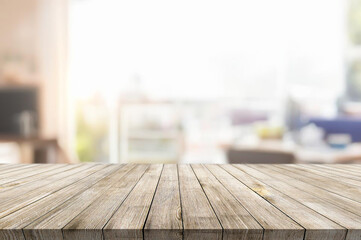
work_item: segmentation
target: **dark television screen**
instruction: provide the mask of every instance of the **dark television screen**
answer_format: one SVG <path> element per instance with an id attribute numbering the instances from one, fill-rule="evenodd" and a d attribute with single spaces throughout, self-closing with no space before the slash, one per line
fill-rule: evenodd
<path id="1" fill-rule="evenodd" d="M 20 135 L 19 116 L 23 111 L 29 111 L 34 114 L 35 118 L 35 127 L 38 128 L 38 89 L 35 87 L 1 87 L 0 90 L 0 135 Z"/>

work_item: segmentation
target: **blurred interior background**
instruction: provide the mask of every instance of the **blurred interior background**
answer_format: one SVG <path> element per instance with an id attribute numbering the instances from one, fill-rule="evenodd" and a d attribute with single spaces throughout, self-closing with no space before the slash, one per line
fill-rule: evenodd
<path id="1" fill-rule="evenodd" d="M 292 163 L 348 163 L 361 162 L 361 0 L 186 0 L 180 1 L 158 0 L 0 0 L 0 163 L 108 162 L 115 163 Z"/>

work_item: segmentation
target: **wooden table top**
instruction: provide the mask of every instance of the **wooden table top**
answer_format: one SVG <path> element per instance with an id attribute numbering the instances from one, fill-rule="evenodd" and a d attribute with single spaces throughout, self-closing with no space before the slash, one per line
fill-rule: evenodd
<path id="1" fill-rule="evenodd" d="M 41 165 L 0 165 L 0 239 L 167 239 L 257 239 L 273 240 L 288 239 L 314 239 L 361 240 L 361 165 L 170 165 L 138 165 L 134 164 L 116 165 L 105 164 Z"/>

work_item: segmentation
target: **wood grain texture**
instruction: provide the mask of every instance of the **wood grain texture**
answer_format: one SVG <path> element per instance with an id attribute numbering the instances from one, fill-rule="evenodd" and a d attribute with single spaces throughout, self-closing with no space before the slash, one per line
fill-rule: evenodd
<path id="1" fill-rule="evenodd" d="M 155 191 L 157 187 L 163 166 L 159 164 L 150 166 L 129 195 L 107 223 L 103 230 L 105 239 L 143 239 L 143 229 L 153 198 Z"/>
<path id="2" fill-rule="evenodd" d="M 144 229 L 144 239 L 161 240 L 182 240 L 182 221 L 180 197 L 179 189 L 178 174 L 177 165 L 173 164 L 165 164 L 163 170 L 152 205 Z"/>
<path id="3" fill-rule="evenodd" d="M 42 164 L 43 165 L 34 166 L 26 168 L 24 168 L 18 171 L 14 171 L 3 174 L 1 174 L 0 181 L 0 185 L 16 181 L 17 180 L 34 176 L 39 175 L 42 173 L 56 169 L 61 168 L 61 166 L 54 165 L 54 164 L 49 166 Z"/>
<path id="4" fill-rule="evenodd" d="M 361 164 L 327 164 L 323 166 L 329 168 L 333 169 L 344 170 L 348 172 L 348 173 L 360 175 L 361 173 Z"/>
<path id="5" fill-rule="evenodd" d="M 242 177 L 239 172 L 239 171 L 232 167 L 228 170 L 235 175 L 234 176 L 230 174 L 225 170 L 219 166 L 213 165 L 207 165 L 207 167 L 218 180 L 223 184 L 261 225 L 264 229 L 264 239 L 276 240 L 277 239 L 287 239 L 292 235 L 294 239 L 302 239 L 303 235 L 303 228 L 297 223 L 269 202 L 264 200 L 264 198 L 253 191 L 246 185 L 239 181 Z M 287 199 L 281 199 L 279 203 L 287 202 Z M 286 204 L 284 209 L 288 208 Z"/>
<path id="6" fill-rule="evenodd" d="M 284 170 L 272 165 L 262 165 L 262 167 L 257 169 L 257 170 L 269 175 L 286 183 L 292 186 L 315 196 L 327 202 L 329 202 L 344 209 L 357 215 L 361 216 L 361 203 L 350 199 L 343 196 L 312 185 L 308 183 L 295 179 L 292 177 L 287 175 Z"/>
<path id="7" fill-rule="evenodd" d="M 192 169 L 190 165 L 178 165 L 179 172 L 180 190 L 183 222 L 184 230 L 184 239 L 197 239 L 201 240 L 214 239 L 222 239 L 222 227 L 209 202 Z"/>
<path id="8" fill-rule="evenodd" d="M 272 187 L 276 187 L 280 191 L 294 199 L 295 199 L 314 211 L 319 213 L 343 227 L 348 229 L 346 237 L 347 240 L 352 240 L 361 239 L 361 218 L 357 215 L 347 211 L 337 206 L 325 201 L 318 198 L 313 195 L 289 185 L 283 181 L 275 180 L 273 176 L 268 176 L 257 170 L 257 166 L 250 167 L 243 165 L 237 165 L 237 169 L 238 168 L 259 179 L 263 182 Z"/>
<path id="9" fill-rule="evenodd" d="M 342 195 L 351 199 L 357 201 L 361 202 L 361 185 L 350 184 L 340 181 L 336 178 L 327 176 L 323 176 L 316 173 L 316 174 L 310 170 L 299 169 L 296 165 L 284 165 L 286 166 L 276 165 L 288 172 L 291 172 L 293 177 L 309 183 L 312 185 L 319 187 L 332 192 L 337 193 L 342 192 Z"/>
<path id="10" fill-rule="evenodd" d="M 63 233 L 64 239 L 70 239 L 88 240 L 102 239 L 103 235 L 102 230 L 106 224 L 123 202 L 124 200 L 143 175 L 148 167 L 147 165 L 137 165 L 126 175 L 119 181 L 114 183 L 102 196 L 98 198 L 88 207 L 66 225 L 63 229 Z"/>
<path id="11" fill-rule="evenodd" d="M 37 171 L 38 171 L 45 168 L 45 170 L 49 168 L 51 168 L 51 166 L 42 165 L 38 164 L 33 164 L 35 165 L 25 165 L 21 167 L 18 169 L 12 169 L 0 174 L 0 184 L 5 183 L 8 181 L 10 181 L 14 178 L 19 177 L 22 175 L 28 176 L 32 174 L 34 170 Z"/>
<path id="12" fill-rule="evenodd" d="M 38 184 L 33 184 L 20 187 L 9 190 L 4 193 L 0 195 L 0 218 L 5 216 L 41 199 L 56 192 L 62 188 L 72 184 L 73 183 L 105 167 L 101 165 L 83 165 L 76 168 L 55 175 Z"/>
<path id="13" fill-rule="evenodd" d="M 0 219 L 0 238 L 8 238 L 10 235 L 18 237 L 15 239 L 22 239 L 23 233 L 23 229 L 29 224 L 41 216 L 52 210 L 77 194 L 87 189 L 95 183 L 120 167 L 118 166 L 96 165 L 76 175 L 71 176 L 59 182 L 55 183 L 50 186 L 53 190 L 53 194 L 42 195 L 42 192 L 39 192 L 39 195 L 44 196 L 31 204 L 17 204 L 22 207 Z"/>
<path id="14" fill-rule="evenodd" d="M 59 166 L 53 169 L 49 169 L 48 171 L 44 172 L 28 177 L 22 178 L 3 184 L 0 185 L 0 193 L 7 191 L 11 189 L 19 188 L 19 187 L 24 185 L 27 184 L 35 186 L 39 185 L 41 182 L 43 180 L 54 175 L 67 171 L 75 167 L 71 165 L 59 165 Z"/>
<path id="15" fill-rule="evenodd" d="M 0 169 L 0 173 L 1 175 L 9 172 L 16 171 L 20 170 L 21 169 L 32 167 L 32 165 L 26 164 L 4 164 L 6 165 L 2 165 Z M 39 165 L 37 164 L 32 164 L 35 165 Z"/>
<path id="16" fill-rule="evenodd" d="M 317 170 L 320 172 L 327 173 L 332 175 L 337 176 L 342 179 L 344 178 L 349 179 L 347 178 L 353 179 L 359 181 L 361 181 L 361 169 L 358 173 L 349 171 L 341 168 L 331 168 L 328 166 L 323 166 L 319 164 L 320 165 L 299 165 L 299 166 L 312 169 Z"/>
<path id="17" fill-rule="evenodd" d="M 289 216 L 296 221 L 306 229 L 305 239 L 344 239 L 346 234 L 346 229 L 340 225 L 325 217 L 315 211 L 304 205 L 302 201 L 298 202 L 298 198 L 293 198 L 287 195 L 287 191 L 282 191 L 278 188 L 274 188 L 273 182 L 277 181 L 274 176 L 269 177 L 261 174 L 246 166 L 237 166 L 245 172 L 240 172 L 249 182 L 250 177 L 246 174 L 252 174 L 251 176 L 256 179 L 248 185 L 256 192 L 283 211 Z M 284 182 L 277 182 L 283 190 L 284 187 Z M 256 168 L 260 170 L 260 167 Z"/>
<path id="18" fill-rule="evenodd" d="M 237 200 L 225 187 L 208 171 L 208 169 L 201 165 L 197 164 L 198 165 L 191 165 L 207 197 L 223 228 L 223 239 L 235 240 L 240 239 L 244 240 L 248 239 L 253 240 L 261 240 L 263 235 L 263 229 L 261 226 L 253 217 Z"/>
<path id="19" fill-rule="evenodd" d="M 94 201 L 99 197 L 106 193 L 110 189 L 112 185 L 121 181 L 125 174 L 129 173 L 133 169 L 134 165 L 127 165 L 124 167 L 120 166 L 120 168 L 108 175 L 106 173 L 103 178 L 92 186 L 86 189 L 67 201 L 53 209 L 24 228 L 24 233 L 27 239 L 42 239 L 46 238 L 57 239 L 63 239 L 62 229 L 68 223 L 78 215 L 85 209 Z M 49 230 L 45 235 L 43 231 L 45 229 Z"/>
<path id="20" fill-rule="evenodd" d="M 307 174 L 310 173 L 314 175 L 316 175 L 324 177 L 326 179 L 331 179 L 328 181 L 333 182 L 335 182 L 336 181 L 341 183 L 342 184 L 352 185 L 360 189 L 361 191 L 360 184 L 360 179 L 355 179 L 357 180 L 347 177 L 343 176 L 345 177 L 340 178 L 340 176 L 331 171 L 326 171 L 328 170 L 323 171 L 318 169 L 311 166 L 306 168 L 302 165 L 293 165 L 295 166 L 290 166 L 288 167 L 292 170 L 295 170 L 302 171 Z"/>
<path id="21" fill-rule="evenodd" d="M 89 164 L 57 165 L 53 164 L 13 165 L 0 164 L 0 239 L 42 240 L 47 239 L 61 240 L 152 239 L 189 239 L 194 240 L 217 239 L 302 240 L 361 240 L 361 165 L 268 165 L 264 164 L 254 165 L 195 165 Z"/>

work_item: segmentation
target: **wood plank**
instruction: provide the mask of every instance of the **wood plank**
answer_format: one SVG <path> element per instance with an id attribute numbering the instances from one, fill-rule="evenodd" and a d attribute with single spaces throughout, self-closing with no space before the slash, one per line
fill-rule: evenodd
<path id="1" fill-rule="evenodd" d="M 246 173 L 241 171 L 233 166 L 229 165 L 222 165 L 222 167 L 239 180 L 245 184 L 251 189 L 290 217 L 307 230 L 304 235 L 304 239 L 310 240 L 323 239 L 344 239 L 346 232 L 345 228 L 344 228 L 304 205 L 296 199 L 290 197 L 281 191 L 279 191 L 277 187 L 267 185 Z M 303 234 L 301 238 L 303 240 Z"/>
<path id="2" fill-rule="evenodd" d="M 20 168 L 25 167 L 29 167 L 29 164 L 3 164 L 2 166 L 1 164 L 0 170 L 0 174 L 19 169 Z"/>
<path id="3" fill-rule="evenodd" d="M 304 164 L 306 165 L 297 165 L 303 168 L 313 169 L 314 170 L 332 175 L 338 178 L 343 177 L 340 179 L 344 178 L 348 179 L 352 179 L 360 182 L 361 180 L 361 171 L 360 169 L 360 173 L 356 173 L 344 170 L 340 168 L 330 168 L 326 165 L 327 166 L 319 165 L 314 165 L 310 164 L 308 165 Z"/>
<path id="4" fill-rule="evenodd" d="M 335 169 L 341 169 L 347 171 L 351 173 L 357 174 L 361 174 L 361 164 L 325 164 L 328 168 Z"/>
<path id="5" fill-rule="evenodd" d="M 127 164 L 102 179 L 89 188 L 53 209 L 27 226 L 23 229 L 26 239 L 36 240 L 37 239 L 45 239 L 62 240 L 63 236 L 62 229 L 72 220 L 76 217 L 84 210 L 90 206 L 94 201 L 105 194 L 115 185 L 124 180 L 125 175 L 129 174 L 133 174 L 133 171 L 136 166 L 132 164 Z M 78 239 L 77 237 L 72 239 Z"/>
<path id="6" fill-rule="evenodd" d="M 343 182 L 337 181 L 337 179 L 323 177 L 303 169 L 298 169 L 291 165 L 285 166 L 287 165 L 273 165 L 292 173 L 292 177 L 303 181 L 315 186 L 325 189 L 325 190 L 333 192 L 337 194 L 342 193 L 342 196 L 347 197 L 355 201 L 361 202 L 361 185 L 360 187 L 353 185 L 348 184 Z"/>
<path id="7" fill-rule="evenodd" d="M 130 239 L 208 239 L 253 239 L 272 240 L 276 239 L 337 240 L 361 240 L 361 234 L 361 174 L 361 166 L 327 165 L 203 165 L 138 165 L 134 164 L 116 165 L 105 164 L 37 165 L 17 165 L 21 168 L 0 165 L 0 196 L 0 239 L 42 240 L 47 239 L 61 240 Z"/>
<path id="8" fill-rule="evenodd" d="M 289 201 L 289 199 L 276 191 L 272 189 L 267 190 L 273 195 L 277 196 L 273 198 L 278 204 L 282 204 L 282 210 L 286 210 L 286 215 L 281 211 L 249 188 L 245 184 L 238 180 L 243 178 L 243 177 L 238 170 L 232 167 L 229 171 L 236 176 L 231 175 L 225 170 L 219 166 L 215 165 L 205 165 L 212 173 L 236 198 L 252 215 L 261 225 L 264 229 L 264 239 L 274 240 L 281 239 L 303 239 L 304 231 L 300 225 L 290 218 L 293 214 L 293 210 L 299 209 L 303 212 L 298 216 L 294 216 L 298 219 L 304 217 L 308 218 L 312 217 L 311 219 L 312 229 L 316 230 L 318 226 L 325 228 L 335 225 L 331 224 L 327 225 L 330 221 L 325 220 L 322 216 L 316 215 L 321 218 L 316 221 L 312 221 L 315 216 L 314 212 L 309 213 L 309 209 L 304 209 L 305 207 L 297 202 L 294 206 L 294 200 Z M 314 237 L 318 237 L 322 234 L 315 234 Z"/>
<path id="9" fill-rule="evenodd" d="M 286 183 L 294 187 L 311 194 L 323 200 L 331 203 L 337 206 L 355 214 L 361 216 L 361 203 L 342 196 L 338 194 L 333 193 L 307 183 L 300 180 L 295 179 L 287 175 L 283 169 L 280 169 L 272 165 L 260 165 L 257 169 L 265 174 L 269 175 Z M 251 167 L 253 165 L 248 165 Z"/>
<path id="10" fill-rule="evenodd" d="M 148 168 L 148 165 L 138 165 L 132 169 L 131 174 L 128 174 L 122 178 L 122 180 L 113 184 L 108 191 L 98 198 L 88 207 L 66 225 L 63 229 L 63 235 L 64 239 L 90 240 L 101 239 L 103 238 L 102 230 L 106 224 L 128 195 Z"/>
<path id="11" fill-rule="evenodd" d="M 34 185 L 29 187 L 30 191 L 26 191 L 28 186 L 24 187 L 15 188 L 0 194 L 0 218 L 1 218 L 17 210 L 57 191 L 60 189 L 94 173 L 100 169 L 106 167 L 105 165 L 81 165 L 81 166 L 62 173 L 55 175 L 50 178 L 46 179 L 44 186 L 40 187 L 34 189 Z"/>
<path id="12" fill-rule="evenodd" d="M 218 180 L 211 174 L 207 168 L 199 164 L 191 165 L 207 197 L 223 228 L 223 239 L 233 240 L 244 239 L 261 240 L 263 235 L 263 229 L 261 226 L 253 217 L 237 200 L 232 194 L 228 192 Z M 299 225 L 297 230 L 303 229 Z"/>
<path id="13" fill-rule="evenodd" d="M 71 165 L 67 166 L 64 170 L 50 175 L 42 179 L 42 178 L 36 181 L 27 183 L 24 180 L 24 184 L 20 184 L 20 186 L 10 183 L 2 185 L 3 186 L 9 186 L 7 187 L 9 188 L 5 187 L 2 189 L 0 189 L 0 205 L 1 207 L 1 202 L 5 202 L 8 199 L 12 199 L 24 194 L 27 194 L 35 190 L 37 190 L 44 187 L 49 185 L 55 181 L 57 181 L 62 178 L 66 176 L 71 176 L 69 175 L 74 174 L 95 165 L 85 165 L 83 166 L 78 164 L 76 165 Z M 22 180 L 18 180 L 21 181 L 22 183 Z"/>
<path id="14" fill-rule="evenodd" d="M 344 171 L 350 173 L 354 175 L 360 175 L 361 173 L 361 165 L 349 164 L 321 164 L 330 169 L 335 169 Z M 358 166 L 359 166 L 359 168 L 355 167 Z"/>
<path id="15" fill-rule="evenodd" d="M 103 229 L 105 239 L 143 239 L 143 229 L 153 198 L 155 192 L 159 181 L 163 166 L 159 164 L 150 165 L 150 166 L 131 192 Z"/>
<path id="16" fill-rule="evenodd" d="M 18 168 L 13 168 L 5 170 L 5 172 L 2 172 L 0 175 L 0 183 L 2 180 L 6 180 L 6 179 L 23 173 L 30 172 L 34 169 L 40 168 L 45 166 L 46 165 L 35 164 L 33 165 L 25 165 L 21 166 Z"/>
<path id="17" fill-rule="evenodd" d="M 18 170 L 18 169 L 30 167 L 30 165 L 28 164 L 5 164 L 1 166 L 0 170 L 0 174 L 6 173 L 9 172 Z"/>
<path id="18" fill-rule="evenodd" d="M 157 240 L 173 240 L 182 239 L 182 231 L 183 229 L 182 224 L 181 207 L 179 190 L 178 173 L 177 165 L 173 164 L 165 164 L 162 173 L 153 201 L 144 229 L 144 239 L 148 240 L 152 239 Z"/>
<path id="19" fill-rule="evenodd" d="M 13 188 L 5 192 L 0 193 L 0 218 L 1 218 L 13 212 L 46 196 L 74 182 L 95 172 L 99 169 L 105 167 L 101 165 L 92 165 L 88 164 L 86 165 L 79 165 L 79 166 L 64 172 L 55 175 L 45 179 L 40 185 L 33 184 L 21 186 L 22 187 Z"/>
<path id="20" fill-rule="evenodd" d="M 189 165 L 178 165 L 179 177 L 181 201 L 182 214 L 184 230 L 183 234 L 185 240 L 191 239 L 208 240 L 218 239 L 222 239 L 222 227 L 217 218 L 193 171 Z"/>
<path id="21" fill-rule="evenodd" d="M 292 170 L 291 171 L 295 169 L 300 171 L 303 172 L 309 173 L 315 176 L 321 176 L 325 178 L 327 180 L 325 181 L 335 182 L 339 182 L 343 184 L 352 185 L 350 186 L 354 185 L 355 187 L 359 187 L 360 191 L 361 191 L 361 187 L 360 181 L 348 178 L 341 178 L 333 173 L 330 173 L 325 171 L 314 169 L 311 166 L 306 168 L 302 165 L 293 165 L 288 167 Z"/>
<path id="22" fill-rule="evenodd" d="M 42 173 L 55 169 L 59 168 L 56 164 L 48 165 L 42 164 L 44 165 L 34 166 L 31 168 L 24 168 L 18 171 L 14 171 L 7 174 L 2 174 L 0 178 L 0 185 L 1 185 L 15 181 L 21 179 L 29 177 Z"/>
<path id="23" fill-rule="evenodd" d="M 346 240 L 357 240 L 361 239 L 361 220 L 360 216 L 356 215 L 345 210 L 328 202 L 322 200 L 316 197 L 311 194 L 305 192 L 283 182 L 284 181 L 275 180 L 275 178 L 267 175 L 257 170 L 257 168 L 263 168 L 260 166 L 256 166 L 252 165 L 252 167 L 243 165 L 234 165 L 239 169 L 244 172 L 256 178 L 260 181 L 267 185 L 278 189 L 279 191 L 300 202 L 304 205 L 323 215 L 328 218 L 347 229 Z M 254 190 L 257 191 L 261 194 L 267 197 L 267 193 L 263 192 L 257 188 Z"/>
<path id="24" fill-rule="evenodd" d="M 29 187 L 31 183 L 32 184 L 38 186 L 38 184 L 41 184 L 41 180 L 59 173 L 64 172 L 73 168 L 75 166 L 63 164 L 65 165 L 61 165 L 56 168 L 55 169 L 44 172 L 28 177 L 19 179 L 8 183 L 2 184 L 0 186 L 0 193 L 1 193 L 5 192 L 11 189 L 17 188 L 26 185 L 27 183 Z"/>
<path id="25" fill-rule="evenodd" d="M 17 211 L 0 219 L 0 239 L 24 239 L 23 231 L 22 229 L 38 218 L 57 207 L 64 202 L 85 190 L 100 180 L 118 169 L 121 166 L 113 165 L 95 165 L 90 168 L 86 169 L 74 176 L 67 178 L 66 181 L 62 181 L 52 184 L 57 186 L 53 188 L 58 190 L 44 197 L 32 204 L 23 207 Z"/>

